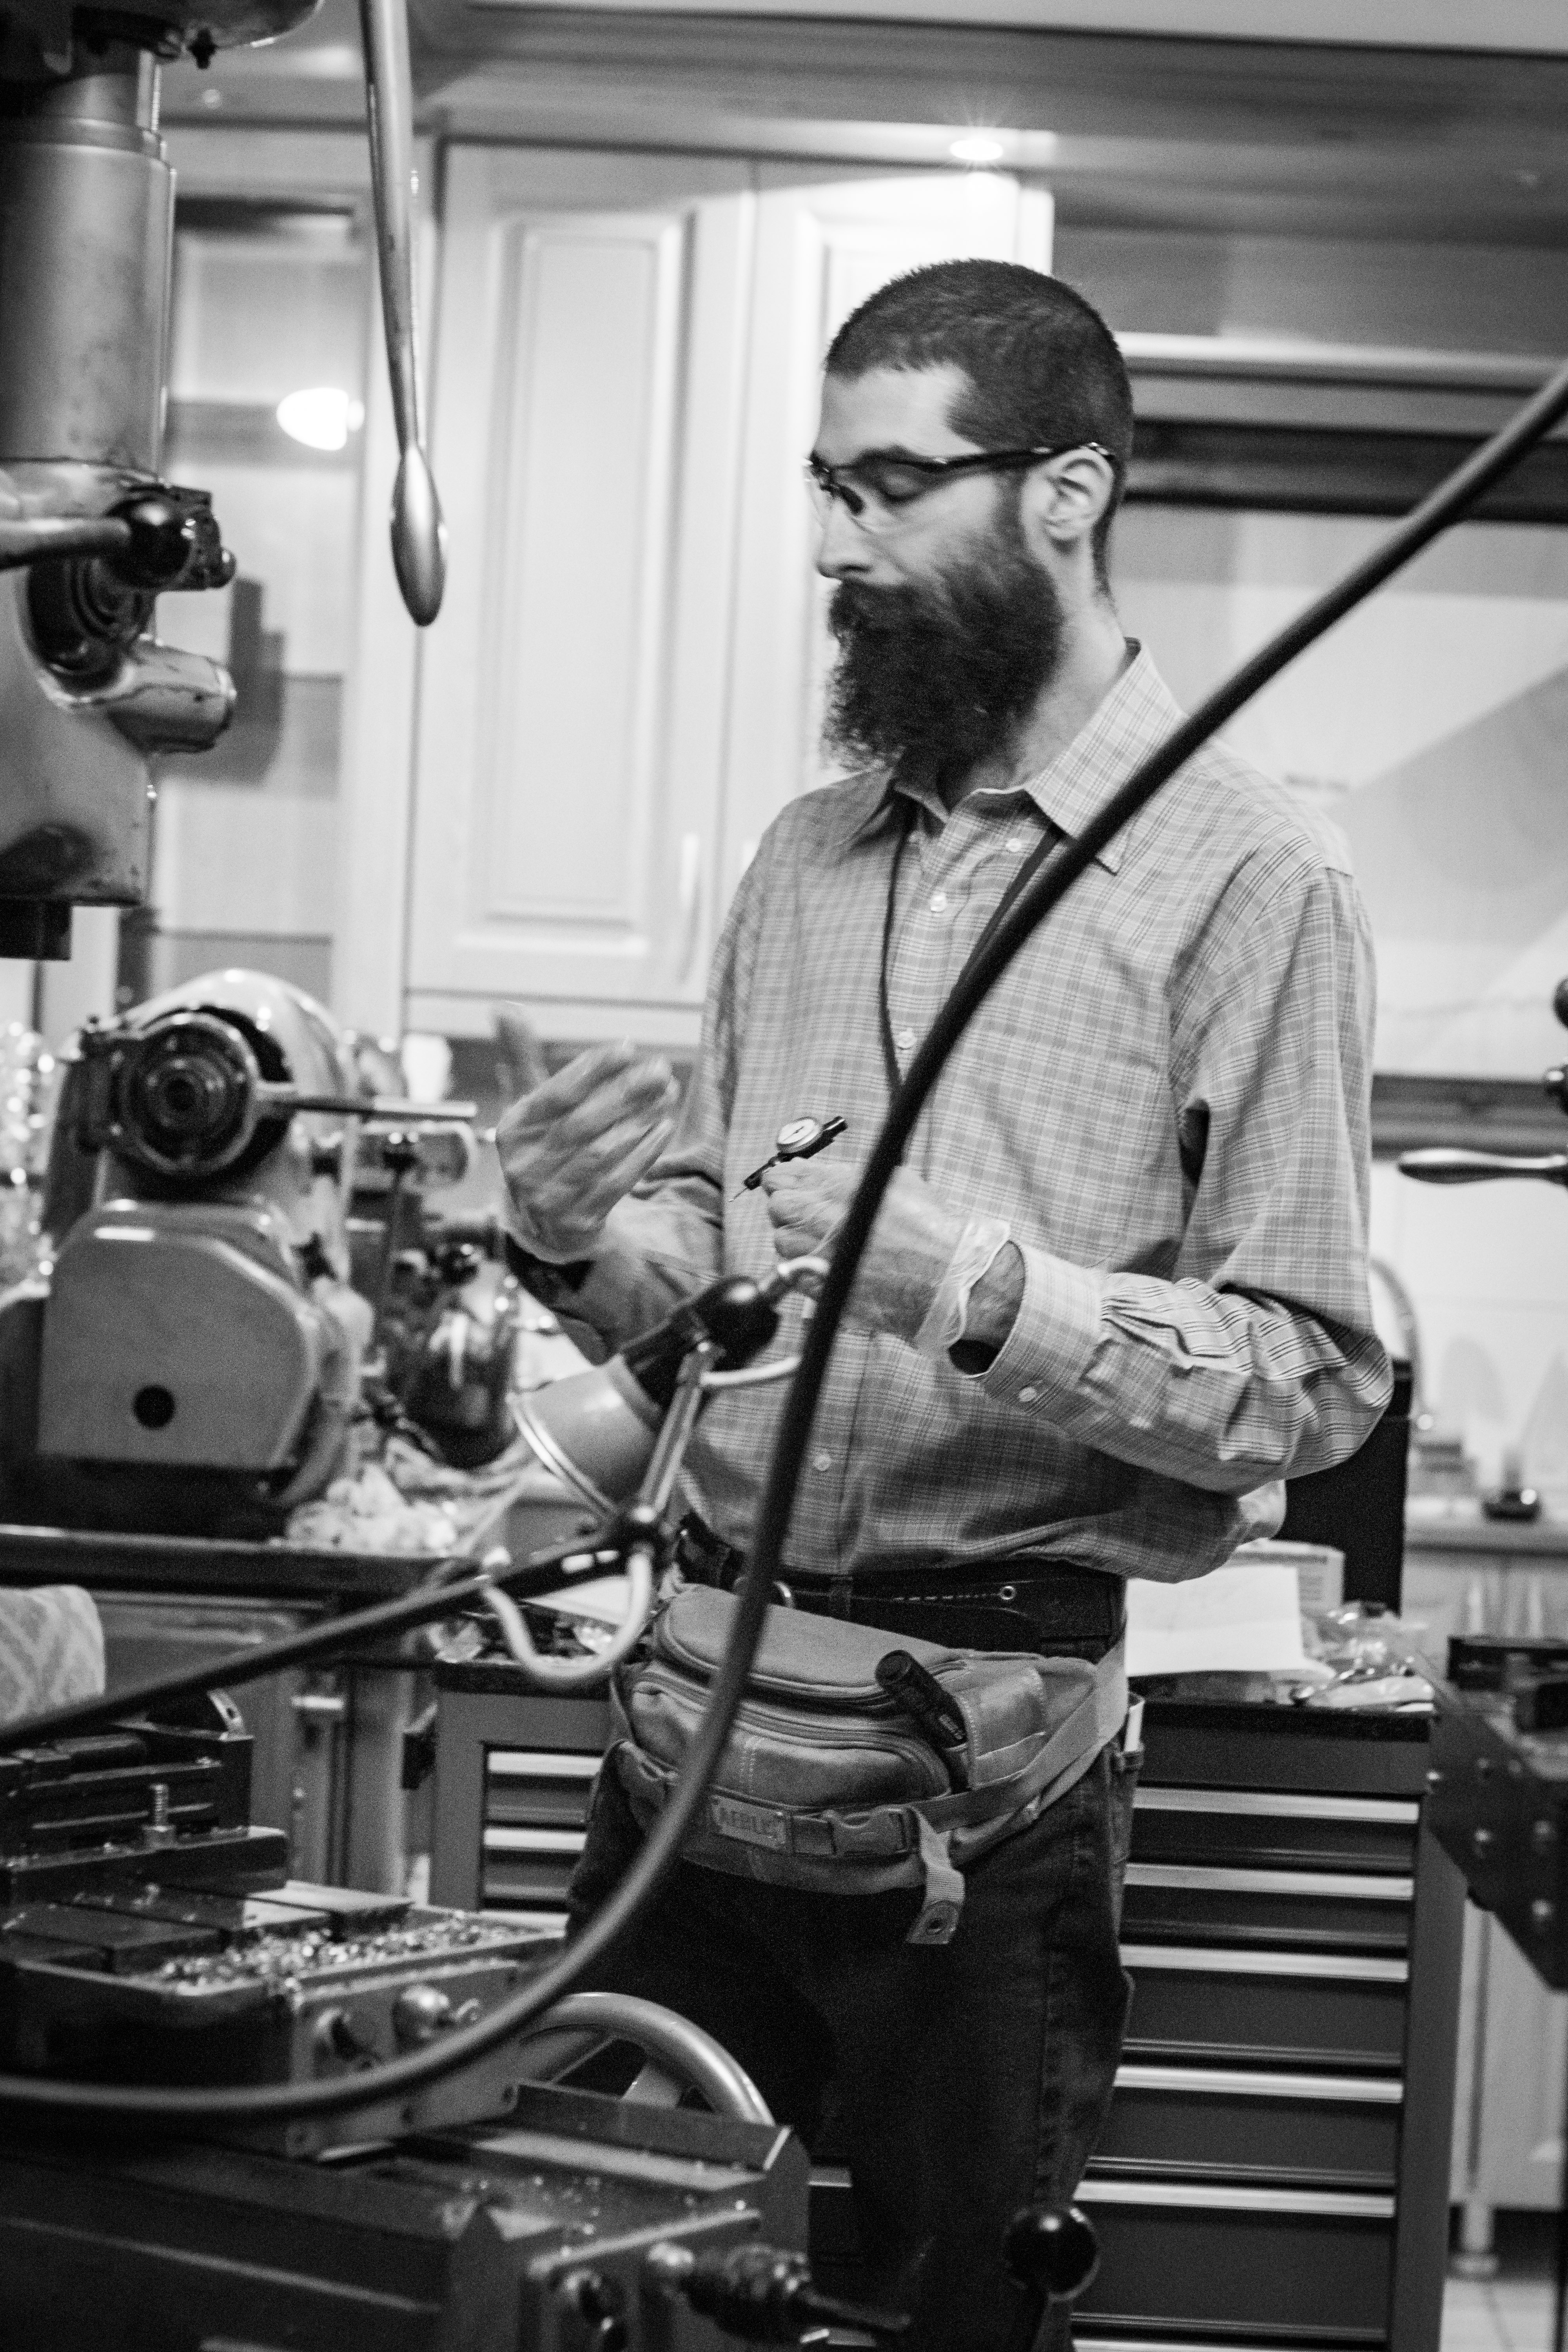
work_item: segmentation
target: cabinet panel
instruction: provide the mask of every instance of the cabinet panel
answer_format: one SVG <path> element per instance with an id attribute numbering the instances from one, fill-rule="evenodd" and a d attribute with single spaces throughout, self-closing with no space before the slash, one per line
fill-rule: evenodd
<path id="1" fill-rule="evenodd" d="M 1124 2048 L 1129 2058 L 1233 2063 L 1268 2066 L 1352 2068 L 1363 2072 L 1397 2073 L 1402 2060 L 1409 1966 L 1403 1958 L 1278 1951 L 1126 1944 L 1121 1956 L 1135 1987 Z"/>
<path id="2" fill-rule="evenodd" d="M 1050 266 L 1051 209 L 1049 195 L 1000 173 L 906 173 L 894 176 L 848 175 L 823 184 L 777 165 L 761 171 L 737 597 L 734 680 L 726 754 L 722 887 L 728 897 L 766 825 L 794 794 L 828 779 L 817 751 L 830 642 L 825 620 L 826 588 L 815 573 L 816 529 L 802 482 L 802 465 L 816 435 L 822 356 L 850 310 L 889 278 L 925 263 L 972 256 Z"/>
<path id="3" fill-rule="evenodd" d="M 888 277 L 932 259 L 978 254 L 1049 265 L 1050 198 L 1000 173 L 848 172 L 827 184 L 785 167 L 680 156 L 457 147 L 448 153 L 433 403 L 433 453 L 451 529 L 451 576 L 442 622 L 421 644 L 406 1011 L 453 1034 L 483 1032 L 497 996 L 521 1002 L 553 1036 L 628 1034 L 689 1044 L 722 909 L 763 827 L 794 793 L 819 779 L 816 750 L 828 649 L 800 465 L 814 436 L 822 353 L 843 317 Z"/>
<path id="4" fill-rule="evenodd" d="M 1408 1874 L 1348 1874 L 1133 1861 L 1128 1867 L 1123 1903 L 1123 1927 L 1131 1940 L 1186 1944 L 1203 1940 L 1221 1947 L 1404 1953 L 1408 1944 L 1414 1881 Z"/>
<path id="5" fill-rule="evenodd" d="M 1150 1788 L 1138 1790 L 1131 1853 L 1139 1860 L 1223 1864 L 1241 1859 L 1257 1867 L 1408 1872 L 1412 1868 L 1418 1811 L 1415 1801 L 1222 1790 Z"/>
<path id="6" fill-rule="evenodd" d="M 1078 2192 L 1101 2240 L 1101 2268 L 1074 2312 L 1074 2336 L 1087 2347 L 1121 2326 L 1168 2335 L 1174 2328 L 1215 2334 L 1244 2344 L 1300 2341 L 1375 2347 L 1385 2342 L 1393 2263 L 1394 2197 L 1376 2193 L 1289 2190 L 1090 2179 Z"/>
<path id="7" fill-rule="evenodd" d="M 1115 2101 L 1092 2159 L 1095 2177 L 1126 2175 L 1394 2189 L 1402 2095 L 1399 2082 L 1350 2074 L 1324 2075 L 1131 2063 L 1119 2069 Z"/>
<path id="8" fill-rule="evenodd" d="M 711 926 L 719 782 L 717 724 L 728 657 L 730 514 L 752 205 L 746 166 L 709 161 L 458 149 L 450 159 L 435 394 L 435 459 L 452 524 L 452 569 L 447 612 L 423 646 L 410 981 L 415 991 L 476 997 L 476 1027 L 497 994 L 523 1000 L 543 1015 L 561 1000 L 697 1002 Z"/>

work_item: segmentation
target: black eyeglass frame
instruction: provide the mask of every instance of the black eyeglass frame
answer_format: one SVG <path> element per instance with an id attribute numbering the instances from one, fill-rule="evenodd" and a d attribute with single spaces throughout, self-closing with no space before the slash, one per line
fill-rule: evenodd
<path id="1" fill-rule="evenodd" d="M 949 458 L 924 458 L 889 451 L 869 451 L 842 466 L 831 466 L 813 454 L 804 461 L 809 488 L 826 500 L 825 514 L 834 499 L 841 499 L 852 520 L 860 522 L 867 504 L 867 490 L 849 480 L 858 467 L 879 461 L 927 477 L 921 487 L 904 499 L 889 499 L 879 489 L 871 492 L 891 514 L 899 512 L 949 478 L 969 473 L 995 472 L 1016 467 L 1028 467 L 1082 449 L 1100 457 L 1118 473 L 1121 466 L 1114 454 L 1098 442 L 1086 440 L 1059 445 L 968 453 Z"/>

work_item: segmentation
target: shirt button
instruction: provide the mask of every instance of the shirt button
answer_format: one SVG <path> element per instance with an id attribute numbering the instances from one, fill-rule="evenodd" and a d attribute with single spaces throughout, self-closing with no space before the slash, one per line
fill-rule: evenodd
<path id="1" fill-rule="evenodd" d="M 912 1049 L 916 1042 L 915 1032 L 912 1027 L 905 1026 L 895 1032 L 895 1044 L 900 1051 L 908 1051 Z"/>
<path id="2" fill-rule="evenodd" d="M 833 1457 L 830 1452 L 825 1449 L 818 1449 L 812 1457 L 813 1466 L 816 1472 L 825 1473 L 833 1467 Z"/>
<path id="3" fill-rule="evenodd" d="M 931 911 L 940 914 L 948 908 L 948 896 L 943 890 L 937 890 L 931 896 L 929 902 Z"/>
<path id="4" fill-rule="evenodd" d="M 1035 1385 L 1025 1385 L 1018 1392 L 1018 1401 L 1026 1404 L 1034 1402 L 1038 1399 L 1039 1390 Z"/>
<path id="5" fill-rule="evenodd" d="M 1016 854 L 1021 853 L 1025 846 L 1024 837 L 1016 834 L 1012 834 L 1005 837 L 1004 846 L 1008 852 Z"/>

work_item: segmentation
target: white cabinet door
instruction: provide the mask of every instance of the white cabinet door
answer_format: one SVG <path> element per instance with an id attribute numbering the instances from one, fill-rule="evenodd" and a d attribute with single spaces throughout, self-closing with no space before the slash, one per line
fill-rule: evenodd
<path id="1" fill-rule="evenodd" d="M 434 383 L 433 455 L 453 539 L 447 607 L 420 646 L 406 1014 L 414 1025 L 479 1034 L 498 997 L 523 1003 L 547 1035 L 575 1039 L 617 1034 L 690 1044 L 717 924 L 758 834 L 790 795 L 819 779 L 815 750 L 827 648 L 800 467 L 815 430 L 822 355 L 838 323 L 878 284 L 924 261 L 974 254 L 1049 266 L 1050 198 L 1000 174 L 853 173 L 823 184 L 795 169 L 705 158 L 456 147 L 448 158 Z"/>
<path id="2" fill-rule="evenodd" d="M 721 160 L 457 147 L 449 157 L 433 405 L 433 460 L 451 527 L 447 607 L 421 647 L 407 1011 L 416 1025 L 482 1033 L 495 998 L 521 1001 L 552 1035 L 676 1034 L 668 1010 L 699 1003 L 715 912 L 721 736 L 731 616 L 734 516 L 754 198 L 751 167 Z"/>
<path id="3" fill-rule="evenodd" d="M 727 900 L 762 832 L 791 796 L 827 778 L 817 751 L 830 642 L 825 622 L 826 587 L 812 568 L 816 533 L 801 472 L 816 432 L 823 357 L 836 331 L 853 309 L 893 276 L 936 260 L 980 256 L 1050 268 L 1053 211 L 1048 193 L 998 173 L 846 174 L 824 184 L 780 165 L 759 171 L 756 264 L 742 484 L 733 676 L 725 757 L 722 888 Z"/>

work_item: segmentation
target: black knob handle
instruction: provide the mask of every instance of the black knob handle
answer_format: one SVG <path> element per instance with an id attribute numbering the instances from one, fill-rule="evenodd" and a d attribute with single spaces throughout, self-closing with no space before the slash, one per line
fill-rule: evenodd
<path id="1" fill-rule="evenodd" d="M 562 2301 L 589 2327 L 586 2342 L 595 2352 L 626 2352 L 630 2339 L 626 2316 L 627 2299 L 626 2290 L 618 2280 L 593 2268 L 573 2271 L 561 2283 L 557 2291 Z"/>
<path id="2" fill-rule="evenodd" d="M 1005 2241 L 1005 2255 L 1010 2273 L 1023 2285 L 1043 2288 L 1048 2301 L 1071 2301 L 1090 2284 L 1099 2267 L 1100 2249 L 1097 2235 L 1086 2216 L 1076 2207 L 1058 2209 L 1034 2207 L 1022 2210 L 1008 2227 Z"/>
<path id="3" fill-rule="evenodd" d="M 1003 2251 L 1009 2274 L 1026 2293 L 1007 2344 L 1007 2352 L 1033 2352 L 1047 2304 L 1071 2302 L 1092 2282 L 1100 2263 L 1100 2243 L 1091 2224 L 1078 2208 L 1031 2207 L 1020 2210 L 1007 2228 Z"/>
<path id="4" fill-rule="evenodd" d="M 117 560 L 116 569 L 133 585 L 148 589 L 164 588 L 184 570 L 192 551 L 193 536 L 188 509 L 179 502 L 154 491 L 124 502 L 117 511 L 130 529 L 130 542 L 124 555 Z"/>

